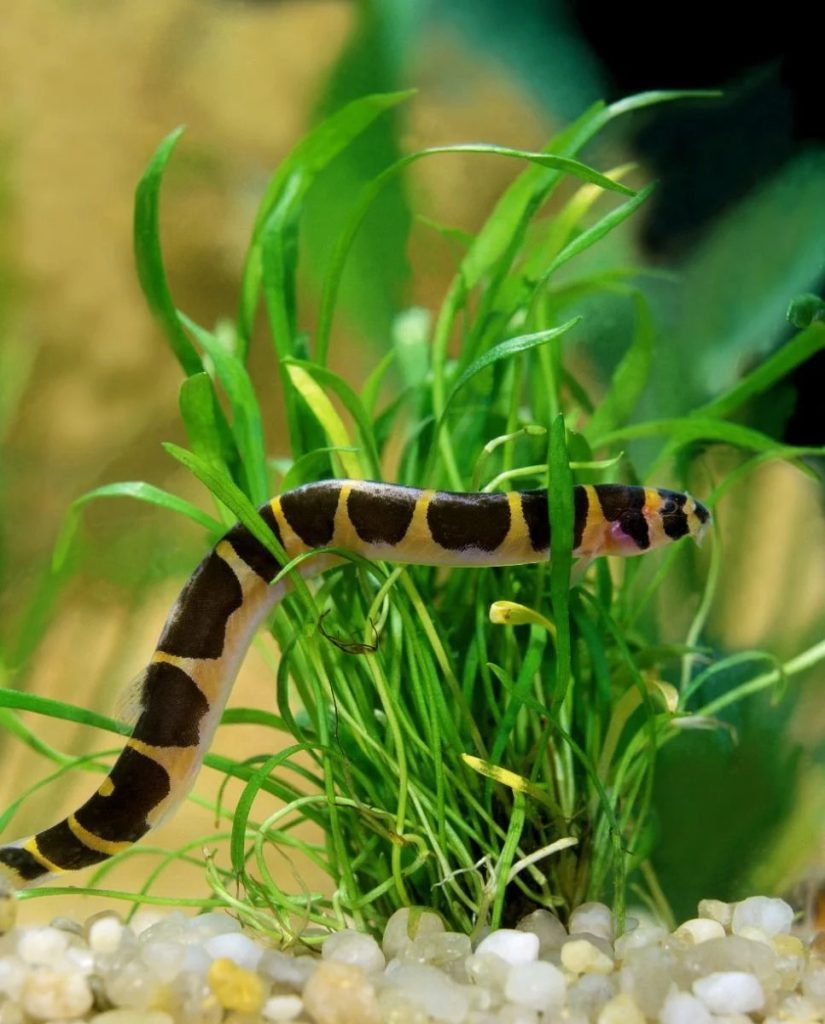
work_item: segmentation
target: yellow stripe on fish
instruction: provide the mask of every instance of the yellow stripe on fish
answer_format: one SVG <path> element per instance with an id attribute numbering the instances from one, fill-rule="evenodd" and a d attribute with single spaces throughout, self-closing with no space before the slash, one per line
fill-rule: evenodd
<path id="1" fill-rule="evenodd" d="M 195 778 L 254 630 L 286 591 L 286 583 L 270 584 L 282 566 L 272 553 L 239 523 L 218 542 L 189 578 L 170 613 L 142 682 L 137 720 L 128 743 L 99 789 L 75 813 L 47 830 L 0 848 L 0 885 L 14 890 L 52 874 L 98 864 L 140 839 L 185 795 Z M 328 546 L 339 547 L 367 557 L 401 563 L 462 566 L 509 565 L 544 561 L 549 556 L 550 532 L 547 491 L 500 493 L 450 493 L 362 481 L 332 480 L 302 486 L 275 498 L 259 509 L 260 516 L 289 556 Z M 710 519 L 708 510 L 689 495 L 660 489 L 617 485 L 587 485 L 574 488 L 574 555 L 589 559 L 603 555 L 636 555 L 686 536 L 700 537 Z M 333 562 L 319 559 L 305 563 L 304 572 L 321 571 Z"/>

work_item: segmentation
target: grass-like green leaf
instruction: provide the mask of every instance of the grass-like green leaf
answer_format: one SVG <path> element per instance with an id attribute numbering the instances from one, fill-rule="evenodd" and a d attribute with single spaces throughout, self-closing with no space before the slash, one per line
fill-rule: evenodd
<path id="1" fill-rule="evenodd" d="M 241 460 L 248 494 L 256 505 L 260 504 L 270 495 L 266 471 L 265 452 L 262 419 L 253 385 L 242 359 L 222 339 L 201 327 L 184 314 L 179 314 L 182 323 L 192 334 L 207 353 L 215 368 L 216 374 L 228 397 L 232 413 L 232 430 Z"/>
<path id="2" fill-rule="evenodd" d="M 156 151 L 138 185 L 135 197 L 133 230 L 134 252 L 139 281 L 148 304 L 163 330 L 171 348 L 187 375 L 199 372 L 202 368 L 200 357 L 181 327 L 177 317 L 177 312 L 168 287 L 160 242 L 159 207 L 159 193 L 166 166 L 184 129 L 180 126 L 166 136 Z"/>
<path id="3" fill-rule="evenodd" d="M 221 532 L 221 524 L 189 502 L 156 486 L 140 481 L 126 481 L 101 486 L 81 496 L 72 503 L 65 517 L 53 552 L 52 563 L 54 571 L 58 572 L 63 566 L 73 539 L 76 533 L 83 507 L 91 501 L 101 498 L 116 497 L 130 498 L 148 503 L 187 517 L 207 529 L 215 537 Z"/>
<path id="4" fill-rule="evenodd" d="M 279 167 L 268 184 L 259 208 L 245 262 L 238 315 L 238 329 L 241 357 L 245 358 L 251 336 L 253 320 L 260 290 L 263 270 L 261 252 L 263 232 L 274 214 L 280 227 L 286 224 L 296 215 L 302 199 L 317 174 L 328 164 L 381 114 L 409 98 L 410 91 L 364 97 L 354 100 L 325 120 L 300 141 Z"/>

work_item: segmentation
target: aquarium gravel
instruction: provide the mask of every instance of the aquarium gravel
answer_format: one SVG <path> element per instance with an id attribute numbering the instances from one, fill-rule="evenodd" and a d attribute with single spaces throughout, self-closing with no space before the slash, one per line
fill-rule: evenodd
<path id="1" fill-rule="evenodd" d="M 784 900 L 754 896 L 734 905 L 705 899 L 694 917 L 672 931 L 648 921 L 629 921 L 626 932 L 616 939 L 610 908 L 600 903 L 585 904 L 573 912 L 567 929 L 547 910 L 535 910 L 511 929 L 493 930 L 474 944 L 467 935 L 448 931 L 433 911 L 402 908 L 390 918 L 381 941 L 349 929 L 333 933 L 321 942 L 320 951 L 274 949 L 243 932 L 235 919 L 218 911 L 191 918 L 179 911 L 126 925 L 113 913 L 98 914 L 83 925 L 61 918 L 44 927 L 15 928 L 0 940 L 0 1024 L 24 1024 L 41 1021 L 93 1021 L 97 1024 L 248 1024 L 289 1021 L 323 1024 L 555 1024 L 644 1024 L 649 1021 L 665 1024 L 811 1024 L 825 1020 L 825 933 L 807 942 L 792 932 L 794 912 Z"/>

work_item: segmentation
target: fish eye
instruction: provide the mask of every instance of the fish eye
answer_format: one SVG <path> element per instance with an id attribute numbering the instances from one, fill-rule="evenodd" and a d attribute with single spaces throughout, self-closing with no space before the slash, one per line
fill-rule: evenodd
<path id="1" fill-rule="evenodd" d="M 672 515 L 677 511 L 678 507 L 676 501 L 671 498 L 666 498 L 662 503 L 659 510 L 661 515 Z"/>

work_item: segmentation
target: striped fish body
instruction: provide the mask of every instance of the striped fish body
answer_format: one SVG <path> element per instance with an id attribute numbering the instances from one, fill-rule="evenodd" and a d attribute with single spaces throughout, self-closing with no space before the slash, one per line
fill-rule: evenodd
<path id="1" fill-rule="evenodd" d="M 56 873 L 95 865 L 130 846 L 164 818 L 190 788 L 216 727 L 239 666 L 257 627 L 285 593 L 288 582 L 271 583 L 281 567 L 278 559 L 239 523 L 220 540 L 188 579 L 167 620 L 143 681 L 135 729 L 106 779 L 84 805 L 52 828 L 0 848 L 0 886 L 12 891 Z M 334 480 L 305 485 L 269 501 L 258 512 L 290 558 L 325 547 L 341 548 L 373 559 L 433 565 L 486 566 L 539 562 L 549 558 L 550 534 L 547 491 L 457 494 L 360 481 Z M 613 485 L 575 487 L 574 555 L 589 559 L 601 555 L 636 555 L 686 536 L 700 537 L 709 520 L 708 510 L 688 495 L 661 489 Z M 329 554 L 303 561 L 299 572 L 315 574 L 339 560 Z"/>

